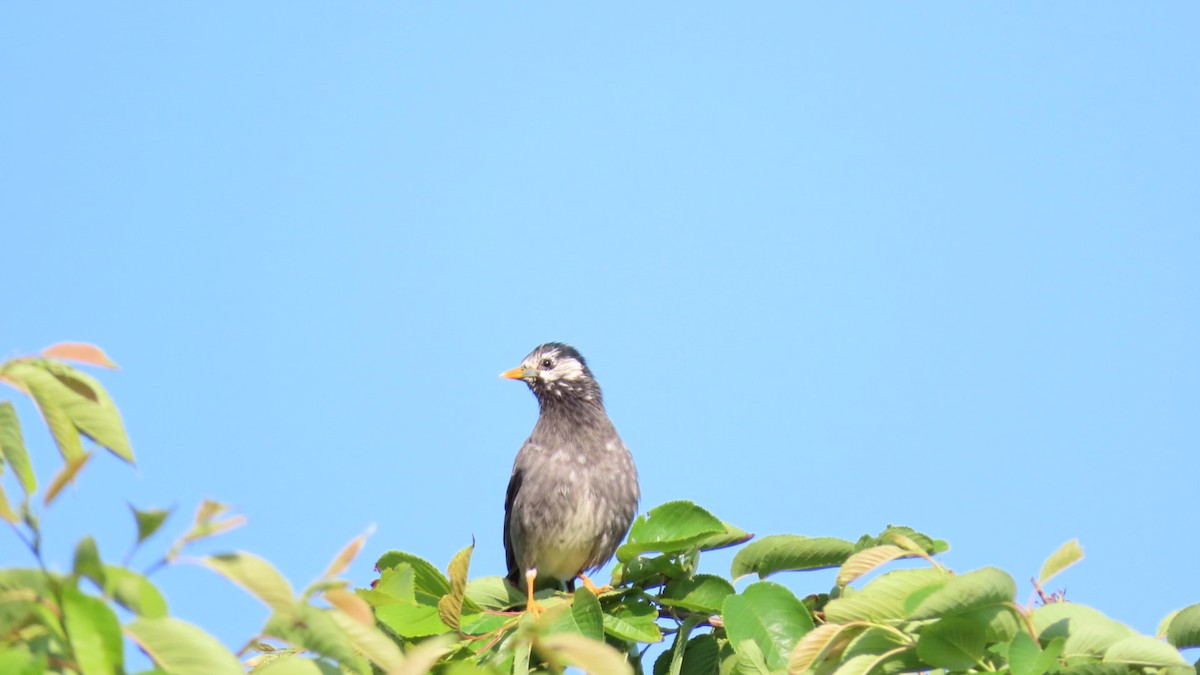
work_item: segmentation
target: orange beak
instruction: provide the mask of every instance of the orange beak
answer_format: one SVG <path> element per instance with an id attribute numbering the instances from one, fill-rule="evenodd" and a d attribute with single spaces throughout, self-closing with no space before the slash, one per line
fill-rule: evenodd
<path id="1" fill-rule="evenodd" d="M 504 372 L 500 374 L 501 378 L 518 380 L 523 379 L 528 375 L 532 374 L 532 371 L 528 371 L 521 367 L 517 367 Z"/>

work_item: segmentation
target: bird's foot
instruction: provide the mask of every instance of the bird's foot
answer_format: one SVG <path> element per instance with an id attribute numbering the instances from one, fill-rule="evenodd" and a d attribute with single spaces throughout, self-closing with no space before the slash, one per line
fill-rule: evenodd
<path id="1" fill-rule="evenodd" d="M 545 610 L 534 598 L 534 590 L 537 572 L 536 569 L 531 569 L 526 572 L 527 600 L 526 610 L 531 613 L 536 620 Z"/>
<path id="2" fill-rule="evenodd" d="M 584 574 L 580 574 L 579 577 L 582 582 L 584 587 L 588 589 L 593 595 L 598 595 L 613 590 L 613 586 L 609 585 L 605 585 L 601 587 L 597 587 L 588 576 Z"/>

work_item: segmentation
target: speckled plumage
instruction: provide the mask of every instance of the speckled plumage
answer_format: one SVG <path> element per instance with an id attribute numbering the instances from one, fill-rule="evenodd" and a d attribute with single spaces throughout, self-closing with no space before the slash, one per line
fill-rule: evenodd
<path id="1" fill-rule="evenodd" d="M 523 587 L 528 571 L 535 570 L 539 579 L 563 580 L 571 590 L 576 576 L 599 568 L 611 558 L 634 519 L 639 498 L 636 469 L 632 457 L 605 411 L 601 391 L 580 353 L 563 343 L 547 343 L 534 349 L 519 366 L 503 376 L 526 381 L 540 403 L 540 414 L 531 434 L 517 453 L 506 497 L 504 531 L 509 580 Z"/>

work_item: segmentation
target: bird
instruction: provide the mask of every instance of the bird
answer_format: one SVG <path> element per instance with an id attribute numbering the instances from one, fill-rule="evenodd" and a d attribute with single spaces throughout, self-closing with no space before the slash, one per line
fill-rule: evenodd
<path id="1" fill-rule="evenodd" d="M 542 610 L 533 597 L 536 581 L 550 579 L 563 583 L 571 593 L 577 578 L 594 594 L 608 589 L 596 587 L 586 573 L 593 573 L 610 560 L 632 524 L 640 498 L 637 472 L 632 456 L 606 412 L 600 387 L 582 355 L 575 348 L 560 342 L 546 342 L 529 353 L 516 368 L 500 373 L 503 378 L 525 381 L 539 403 L 539 416 L 531 433 L 516 455 L 505 499 L 504 540 L 509 582 L 527 592 L 527 610 L 538 616 Z"/>

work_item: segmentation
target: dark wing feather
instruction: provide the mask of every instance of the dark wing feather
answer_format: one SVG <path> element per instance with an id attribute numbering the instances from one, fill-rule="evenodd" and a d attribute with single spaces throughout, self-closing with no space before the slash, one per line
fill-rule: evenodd
<path id="1" fill-rule="evenodd" d="M 508 573 L 507 577 L 511 583 L 519 587 L 524 574 L 523 570 L 518 569 L 518 564 L 516 559 L 515 548 L 511 540 L 511 518 L 514 504 L 522 483 L 522 471 L 515 468 L 508 485 L 505 502 L 505 511 L 503 535 Z"/>

